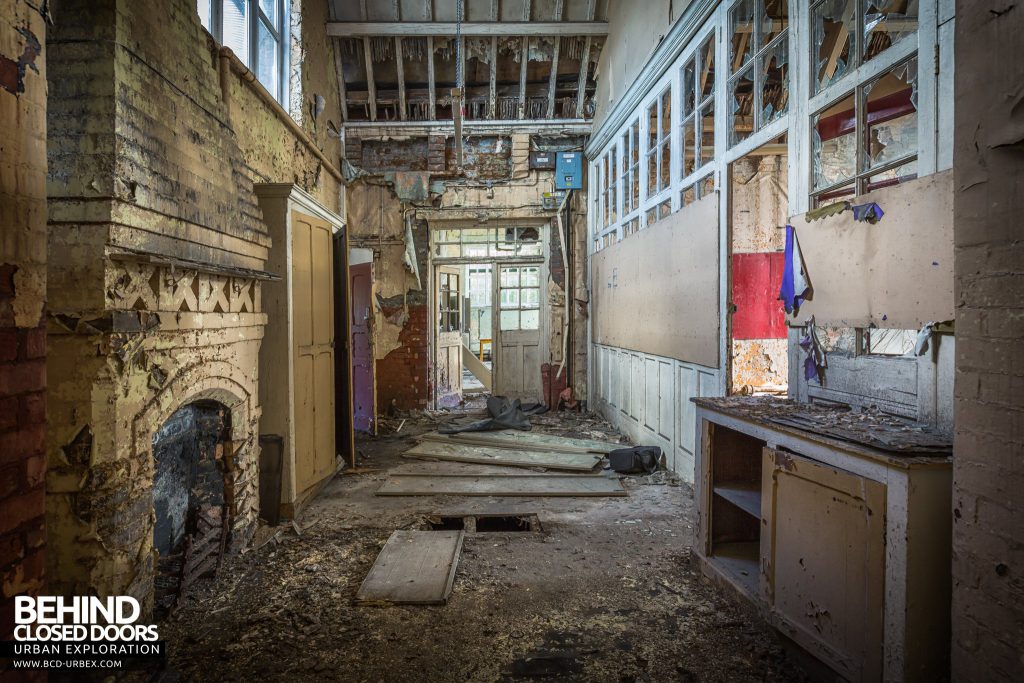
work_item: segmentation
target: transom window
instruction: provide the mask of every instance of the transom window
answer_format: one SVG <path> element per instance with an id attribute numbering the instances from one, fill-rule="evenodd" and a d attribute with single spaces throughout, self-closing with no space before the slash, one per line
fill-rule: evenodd
<path id="1" fill-rule="evenodd" d="M 729 82 L 730 120 L 730 144 L 738 143 L 787 113 L 789 95 L 788 34 L 789 23 L 788 0 L 741 0 L 731 8 L 729 15 L 730 41 L 730 78 Z"/>
<path id="2" fill-rule="evenodd" d="M 877 56 L 906 37 L 915 35 L 918 28 L 919 0 L 820 0 L 811 6 L 811 79 L 814 92 L 823 90 L 863 63 Z"/>
<path id="3" fill-rule="evenodd" d="M 255 73 L 260 83 L 283 105 L 287 100 L 287 61 L 288 45 L 285 28 L 287 24 L 288 0 L 197 0 L 197 10 L 203 25 L 219 43 L 231 49 L 241 61 Z"/>
<path id="4" fill-rule="evenodd" d="M 917 174 L 918 137 L 917 122 L 917 59 L 913 58 L 897 65 L 874 79 L 856 87 L 853 91 L 814 115 L 811 122 L 812 148 L 812 198 L 815 203 L 827 203 L 846 196 L 860 194 L 915 178 Z"/>
<path id="5" fill-rule="evenodd" d="M 539 257 L 543 255 L 543 245 L 541 241 L 541 227 L 524 227 L 468 228 L 443 229 L 434 231 L 434 256 L 441 258 L 506 258 Z"/>

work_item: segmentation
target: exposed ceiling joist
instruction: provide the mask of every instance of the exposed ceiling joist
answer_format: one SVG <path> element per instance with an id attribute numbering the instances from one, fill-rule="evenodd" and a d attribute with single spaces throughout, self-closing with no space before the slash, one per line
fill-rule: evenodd
<path id="1" fill-rule="evenodd" d="M 474 37 L 509 36 L 606 36 L 608 32 L 608 22 L 563 22 L 485 22 L 463 23 L 461 29 L 461 35 Z M 368 22 L 327 22 L 328 35 L 336 37 L 420 36 L 456 35 L 458 25 L 454 22 Z"/>

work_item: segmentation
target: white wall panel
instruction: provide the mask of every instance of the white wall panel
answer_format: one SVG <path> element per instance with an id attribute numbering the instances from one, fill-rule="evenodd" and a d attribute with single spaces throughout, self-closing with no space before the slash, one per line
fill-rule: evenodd
<path id="1" fill-rule="evenodd" d="M 593 394 L 596 404 L 591 408 L 601 414 L 638 445 L 659 445 L 665 453 L 668 467 L 686 481 L 692 482 L 694 477 L 694 407 L 690 399 L 694 397 L 718 395 L 719 383 L 718 370 L 657 356 L 603 346 L 595 345 L 599 380 Z"/>

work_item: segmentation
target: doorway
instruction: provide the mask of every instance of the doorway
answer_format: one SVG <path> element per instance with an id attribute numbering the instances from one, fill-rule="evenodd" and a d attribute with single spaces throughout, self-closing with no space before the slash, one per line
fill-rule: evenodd
<path id="1" fill-rule="evenodd" d="M 545 324 L 542 285 L 546 277 L 543 240 L 547 232 L 541 227 L 474 228 L 446 228 L 432 231 L 433 277 L 435 403 L 439 407 L 451 407 L 462 403 L 467 394 L 490 393 L 530 401 L 541 400 L 541 363 Z"/>
<path id="2" fill-rule="evenodd" d="M 730 260 L 729 373 L 729 394 L 786 394 L 788 382 L 787 330 L 782 303 L 778 299 L 784 266 L 785 228 L 788 218 L 788 179 L 787 138 L 785 134 L 733 162 L 729 167 L 730 215 Z"/>

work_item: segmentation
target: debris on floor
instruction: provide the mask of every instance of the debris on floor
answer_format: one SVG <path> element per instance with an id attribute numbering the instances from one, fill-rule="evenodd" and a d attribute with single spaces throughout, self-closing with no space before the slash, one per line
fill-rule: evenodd
<path id="1" fill-rule="evenodd" d="M 451 471 L 452 463 L 411 462 L 401 456 L 421 436 L 461 413 L 403 414 L 381 426 L 381 436 L 360 438 L 361 467 L 381 472 L 333 479 L 299 516 L 300 537 L 285 525 L 274 541 L 227 559 L 218 577 L 199 580 L 174 617 L 160 623 L 160 633 L 169 643 L 171 672 L 184 680 L 231 680 L 444 681 L 533 680 L 531 673 L 566 672 L 562 680 L 602 681 L 728 680 L 733 681 L 797 681 L 805 679 L 766 624 L 704 580 L 690 553 L 695 513 L 691 487 L 665 472 L 619 478 L 629 497 L 378 497 L 374 493 L 389 475 L 415 469 L 431 472 Z M 401 604 L 385 607 L 356 604 L 356 593 L 395 529 L 423 530 L 445 526 L 466 532 L 451 594 L 443 609 Z M 616 429 L 593 414 L 566 412 L 532 416 L 535 434 L 576 437 L 629 445 Z M 482 518 L 532 517 L 537 519 L 534 534 L 500 530 L 477 534 Z M 473 473 L 496 472 L 493 466 L 465 464 L 459 467 Z M 403 418 L 406 422 L 400 434 L 393 433 Z"/>
<path id="2" fill-rule="evenodd" d="M 559 497 L 627 496 L 626 492 L 618 478 L 603 475 L 559 474 L 515 475 L 498 474 L 394 473 L 376 492 L 376 496 L 478 496 Z"/>

